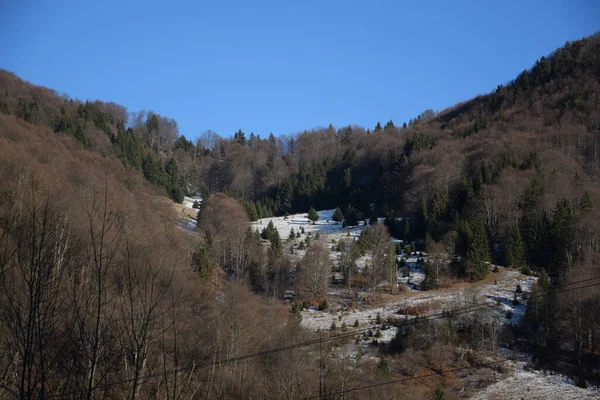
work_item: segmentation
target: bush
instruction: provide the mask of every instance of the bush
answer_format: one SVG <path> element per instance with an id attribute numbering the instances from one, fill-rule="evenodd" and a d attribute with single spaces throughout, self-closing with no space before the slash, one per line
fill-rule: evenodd
<path id="1" fill-rule="evenodd" d="M 520 273 L 525 274 L 523 275 L 528 275 L 528 276 L 532 275 L 532 271 L 529 266 L 525 265 L 520 269 Z"/>
<path id="2" fill-rule="evenodd" d="M 343 221 L 344 217 L 344 216 L 340 208 L 338 207 L 334 213 L 332 217 L 333 220 L 337 222 L 339 222 Z"/>
<path id="3" fill-rule="evenodd" d="M 319 220 L 319 216 L 317 212 L 314 208 L 315 207 L 310 207 L 309 211 L 308 212 L 308 219 L 313 222 Z"/>
<path id="4" fill-rule="evenodd" d="M 319 305 L 318 309 L 321 311 L 327 310 L 328 308 L 328 303 L 326 299 L 324 299 Z"/>
<path id="5" fill-rule="evenodd" d="M 520 284 L 517 284 L 516 287 L 516 293 L 520 293 L 519 294 L 523 292 Z"/>
<path id="6" fill-rule="evenodd" d="M 588 386 L 586 379 L 582 376 L 580 376 L 582 375 L 578 376 L 575 382 L 575 385 L 578 387 L 586 389 Z"/>
<path id="7" fill-rule="evenodd" d="M 357 328 L 358 328 L 360 324 L 359 323 L 358 319 L 356 319 L 354 323 L 354 327 Z"/>
<path id="8" fill-rule="evenodd" d="M 513 306 L 517 306 L 521 304 L 520 303 L 517 297 L 516 292 L 512 301 Z"/>

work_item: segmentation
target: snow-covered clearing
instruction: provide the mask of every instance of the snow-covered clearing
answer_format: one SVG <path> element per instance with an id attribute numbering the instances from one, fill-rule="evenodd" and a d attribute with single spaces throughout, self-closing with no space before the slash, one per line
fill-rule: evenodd
<path id="1" fill-rule="evenodd" d="M 328 330 L 334 321 L 339 328 L 344 321 L 348 327 L 352 326 L 357 319 L 361 328 L 375 326 L 375 320 L 378 313 L 383 322 L 393 319 L 412 318 L 416 314 L 423 316 L 438 313 L 445 310 L 460 309 L 470 306 L 490 305 L 478 313 L 478 318 L 493 318 L 502 323 L 510 323 L 517 324 L 523 316 L 525 309 L 525 305 L 522 299 L 518 305 L 512 304 L 518 283 L 524 293 L 529 291 L 536 278 L 523 275 L 515 270 L 501 268 L 500 273 L 495 273 L 491 282 L 476 283 L 468 286 L 461 286 L 445 289 L 422 292 L 414 291 L 393 296 L 388 294 L 382 299 L 381 304 L 372 306 L 352 303 L 352 307 L 330 303 L 331 309 L 326 311 L 306 310 L 302 312 L 302 326 L 312 330 Z M 345 299 L 349 304 L 352 300 L 345 289 L 332 289 L 329 297 Z M 512 318 L 507 320 L 506 315 L 508 311 L 512 312 Z"/>
<path id="2" fill-rule="evenodd" d="M 197 200 L 200 204 L 202 201 L 201 195 L 197 195 L 193 197 L 185 197 L 181 205 L 177 205 L 177 209 L 181 212 L 181 216 L 179 220 L 178 225 L 183 228 L 190 231 L 195 231 L 197 223 L 197 216 L 198 210 L 192 207 Z"/>
<path id="3" fill-rule="evenodd" d="M 407 285 L 410 291 L 396 295 L 388 295 L 378 296 L 368 292 L 355 292 L 336 285 L 332 285 L 327 296 L 331 309 L 325 311 L 307 310 L 302 311 L 302 325 L 311 330 L 329 330 L 334 322 L 339 329 L 344 322 L 349 329 L 358 321 L 360 328 L 376 327 L 375 319 L 378 313 L 384 322 L 401 318 L 412 318 L 415 314 L 424 315 L 434 314 L 445 310 L 460 309 L 470 306 L 491 305 L 477 316 L 494 319 L 503 323 L 517 324 L 521 319 L 525 310 L 525 303 L 522 298 L 522 294 L 518 294 L 519 304 L 512 304 L 518 284 L 523 292 L 529 292 L 537 278 L 526 276 L 515 270 L 503 268 L 497 273 L 490 273 L 490 278 L 486 281 L 470 284 L 462 284 L 454 287 L 425 292 L 417 290 L 424 277 L 423 271 L 417 263 L 418 255 L 408 255 L 405 267 L 409 273 L 403 277 L 402 268 L 398 274 L 398 283 Z M 329 249 L 332 262 L 337 262 L 339 254 L 331 249 L 333 243 L 346 238 L 357 239 L 365 228 L 363 220 L 357 226 L 344 228 L 341 223 L 331 220 L 335 209 L 318 211 L 319 220 L 312 224 L 306 212 L 285 217 L 264 218 L 253 223 L 253 227 L 260 231 L 272 222 L 283 241 L 287 240 L 292 229 L 297 233 L 304 229 L 304 234 L 294 241 L 304 240 L 309 234 L 314 241 L 317 231 L 321 236 L 320 241 Z M 359 270 L 368 262 L 370 255 L 368 254 L 356 260 Z M 291 258 L 296 261 L 301 259 L 306 250 L 295 250 Z M 376 305 L 370 305 L 364 300 L 371 297 L 377 297 Z M 391 339 L 394 333 L 388 330 L 384 335 L 383 341 Z M 511 319 L 506 317 L 510 311 Z"/>
<path id="4" fill-rule="evenodd" d="M 252 226 L 259 231 L 267 227 L 270 221 L 278 231 L 281 239 L 286 240 L 289 236 L 291 230 L 294 229 L 295 233 L 300 232 L 303 227 L 306 234 L 301 235 L 303 239 L 309 232 L 315 235 L 317 231 L 322 235 L 327 235 L 328 239 L 337 241 L 344 238 L 358 238 L 361 231 L 365 229 L 364 222 L 361 220 L 358 226 L 342 228 L 342 222 L 337 222 L 332 219 L 335 209 L 329 210 L 318 211 L 319 219 L 313 224 L 308 218 L 308 213 L 296 214 L 285 217 L 280 217 L 264 218 L 252 223 Z"/>
<path id="5" fill-rule="evenodd" d="M 507 369 L 513 371 L 503 374 L 509 376 L 499 376 L 500 381 L 489 386 L 471 398 L 477 400 L 519 399 L 524 398 L 529 400 L 540 399 L 596 399 L 600 398 L 600 390 L 597 388 L 591 388 L 585 389 L 575 386 L 573 381 L 562 375 L 553 375 L 535 370 L 528 371 L 524 370 L 525 362 L 510 362 Z"/>

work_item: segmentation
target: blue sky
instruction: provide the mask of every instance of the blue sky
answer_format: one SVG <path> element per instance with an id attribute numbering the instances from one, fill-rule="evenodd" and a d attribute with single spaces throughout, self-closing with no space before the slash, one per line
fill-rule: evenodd
<path id="1" fill-rule="evenodd" d="M 165 1 L 161 2 L 0 0 L 0 66 L 35 84 L 46 86 L 79 99 L 98 99 L 123 104 L 130 112 L 148 108 L 178 121 L 181 133 L 192 138 L 209 128 L 224 136 L 230 136 L 238 129 L 263 135 L 293 133 L 319 126 L 356 124 L 371 128 L 379 121 L 394 120 L 398 125 L 428 108 L 439 110 L 495 88 L 565 42 L 592 34 L 600 29 L 600 2 L 594 0 L 548 1 L 402 1 L 398 0 L 346 1 Z"/>

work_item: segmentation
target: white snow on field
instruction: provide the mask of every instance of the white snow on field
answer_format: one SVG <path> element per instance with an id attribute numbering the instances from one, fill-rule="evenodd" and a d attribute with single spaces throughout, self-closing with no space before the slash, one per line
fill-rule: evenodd
<path id="1" fill-rule="evenodd" d="M 422 282 L 426 278 L 422 268 L 417 264 L 418 257 L 412 256 L 405 259 L 406 263 L 398 272 L 398 283 L 407 285 L 411 289 L 417 289 Z M 403 272 L 404 274 L 408 273 L 408 276 L 403 276 Z"/>
<path id="2" fill-rule="evenodd" d="M 532 286 L 537 280 L 537 277 L 523 275 L 519 271 L 508 269 L 504 269 L 502 277 L 497 284 L 490 283 L 484 286 L 482 291 L 487 298 L 488 302 L 497 304 L 500 303 L 500 307 L 496 311 L 498 318 L 504 318 L 506 323 L 510 323 L 517 326 L 521 321 L 524 315 L 526 308 L 526 302 L 523 298 L 523 294 L 517 294 L 518 305 L 513 304 L 514 297 L 516 293 L 517 285 L 521 287 L 522 292 L 530 294 Z M 512 312 L 512 317 L 510 320 L 506 319 L 507 312 Z"/>
<path id="3" fill-rule="evenodd" d="M 519 271 L 502 268 L 498 276 L 497 284 L 492 282 L 470 287 L 461 287 L 423 292 L 413 291 L 391 297 L 381 305 L 369 306 L 358 304 L 352 309 L 336 308 L 333 304 L 331 309 L 326 311 L 308 310 L 302 311 L 302 326 L 313 331 L 322 330 L 329 330 L 334 322 L 339 329 L 344 321 L 348 327 L 352 327 L 357 319 L 361 328 L 375 327 L 378 312 L 384 323 L 391 319 L 413 318 L 415 313 L 424 316 L 438 313 L 444 310 L 461 309 L 465 311 L 465 307 L 489 305 L 489 308 L 483 307 L 478 312 L 477 318 L 495 319 L 502 324 L 519 324 L 525 310 L 525 303 L 519 294 L 520 304 L 516 305 L 511 304 L 518 283 L 524 292 L 529 292 L 533 283 L 538 278 L 522 275 Z M 349 297 L 346 289 L 331 290 L 330 295 L 334 295 L 339 298 Z M 463 312 L 460 318 L 470 318 L 473 314 Z M 506 318 L 507 311 L 511 311 L 513 315 L 510 320 Z"/>
<path id="4" fill-rule="evenodd" d="M 182 204 L 187 207 L 193 209 L 193 205 L 195 201 L 198 201 L 200 204 L 202 201 L 202 197 L 199 195 L 197 195 L 193 197 L 184 197 L 183 203 Z"/>
<path id="5" fill-rule="evenodd" d="M 526 371 L 523 369 L 525 362 L 510 363 L 515 367 L 514 373 L 510 376 L 502 376 L 500 381 L 487 387 L 487 388 L 475 395 L 472 399 L 477 400 L 518 399 L 524 398 L 529 400 L 562 399 L 596 399 L 600 398 L 600 390 L 597 388 L 591 388 L 585 389 L 575 386 L 573 382 L 565 376 L 544 374 L 542 371 Z"/>
<path id="6" fill-rule="evenodd" d="M 193 204 L 197 201 L 201 203 L 202 199 L 200 195 L 197 195 L 193 197 L 184 197 L 182 204 L 189 212 L 185 212 L 185 217 L 180 219 L 178 225 L 183 228 L 191 231 L 195 231 L 197 223 L 197 220 L 193 218 L 188 214 L 196 215 L 198 210 L 193 208 Z"/>
<path id="7" fill-rule="evenodd" d="M 252 223 L 252 226 L 260 231 L 264 228 L 271 222 L 278 231 L 281 239 L 286 240 L 289 236 L 291 230 L 294 229 L 295 233 L 300 232 L 303 227 L 306 233 L 301 236 L 304 239 L 309 232 L 314 234 L 318 232 L 323 236 L 327 235 L 328 239 L 333 239 L 337 240 L 345 238 L 358 238 L 361 231 L 365 229 L 361 220 L 358 226 L 342 228 L 342 222 L 337 222 L 332 219 L 335 209 L 331 210 L 326 210 L 318 211 L 319 219 L 314 225 L 308 218 L 308 214 L 306 213 L 291 215 L 287 217 L 280 217 L 264 218 Z"/>

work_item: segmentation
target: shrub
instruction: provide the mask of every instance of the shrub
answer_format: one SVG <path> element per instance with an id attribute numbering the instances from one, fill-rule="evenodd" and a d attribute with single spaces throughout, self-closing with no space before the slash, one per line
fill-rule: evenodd
<path id="1" fill-rule="evenodd" d="M 315 221 L 319 220 L 319 216 L 317 212 L 314 208 L 315 207 L 310 207 L 309 211 L 308 212 L 308 219 L 314 223 Z"/>
<path id="2" fill-rule="evenodd" d="M 512 301 L 513 306 L 517 306 L 521 304 L 520 303 L 517 297 L 516 292 Z"/>
<path id="3" fill-rule="evenodd" d="M 340 208 L 338 207 L 334 213 L 332 217 L 333 220 L 337 222 L 339 222 L 343 221 L 344 217 L 344 216 Z"/>
<path id="4" fill-rule="evenodd" d="M 581 388 L 587 389 L 586 388 L 588 387 L 586 379 L 582 376 L 578 376 L 575 382 L 575 385 Z"/>
<path id="5" fill-rule="evenodd" d="M 354 327 L 357 328 L 358 328 L 360 324 L 359 323 L 358 319 L 356 319 L 354 323 Z"/>
<path id="6" fill-rule="evenodd" d="M 525 275 L 532 275 L 532 271 L 529 266 L 525 265 L 520 270 L 521 273 Z"/>
<path id="7" fill-rule="evenodd" d="M 322 311 L 327 310 L 328 308 L 328 303 L 326 299 L 324 299 L 319 305 L 318 309 Z"/>
<path id="8" fill-rule="evenodd" d="M 519 294 L 523 292 L 520 284 L 517 284 L 516 287 L 516 293 L 520 293 Z"/>

